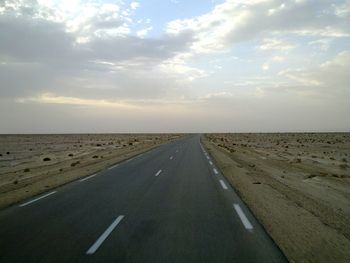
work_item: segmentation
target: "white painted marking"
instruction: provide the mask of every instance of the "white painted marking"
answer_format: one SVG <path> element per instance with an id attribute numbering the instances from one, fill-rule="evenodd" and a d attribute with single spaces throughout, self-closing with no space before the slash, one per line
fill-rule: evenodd
<path id="1" fill-rule="evenodd" d="M 92 175 L 91 175 L 79 180 L 81 182 L 85 181 L 86 180 L 90 179 L 96 176 L 98 174 L 94 174 Z"/>
<path id="2" fill-rule="evenodd" d="M 158 176 L 162 171 L 163 170 L 159 170 L 155 175 L 156 176 Z"/>
<path id="3" fill-rule="evenodd" d="M 94 254 L 101 245 L 114 229 L 120 222 L 124 217 L 123 215 L 119 215 L 114 221 L 97 240 L 88 250 L 88 251 L 85 253 L 89 255 Z"/>
<path id="4" fill-rule="evenodd" d="M 32 200 L 27 202 L 20 205 L 19 206 L 19 207 L 23 207 L 35 202 L 51 195 L 56 193 L 58 191 L 53 191 L 49 193 L 44 195 Z"/>
<path id="5" fill-rule="evenodd" d="M 228 189 L 224 181 L 223 180 L 219 180 L 221 185 L 224 190 L 227 190 Z"/>
<path id="6" fill-rule="evenodd" d="M 218 172 L 216 168 L 213 168 L 214 173 L 217 174 L 218 174 Z"/>
<path id="7" fill-rule="evenodd" d="M 172 156 L 168 159 L 172 160 L 173 158 L 173 156 Z"/>
<path id="8" fill-rule="evenodd" d="M 108 170 L 110 170 L 116 168 L 118 165 L 119 167 L 119 164 L 115 164 L 117 165 L 114 165 L 108 168 Z"/>
<path id="9" fill-rule="evenodd" d="M 206 156 L 207 159 L 210 160 L 209 156 Z"/>
<path id="10" fill-rule="evenodd" d="M 246 229 L 251 231 L 252 229 L 253 231 L 253 227 L 248 219 L 240 207 L 239 204 L 234 204 L 234 209 L 235 209 L 243 224 Z"/>
<path id="11" fill-rule="evenodd" d="M 210 165 L 213 165 L 212 161 L 209 161 Z"/>

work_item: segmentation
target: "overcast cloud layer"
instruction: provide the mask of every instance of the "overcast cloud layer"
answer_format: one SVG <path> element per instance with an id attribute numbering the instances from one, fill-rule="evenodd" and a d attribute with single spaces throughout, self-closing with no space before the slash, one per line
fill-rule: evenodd
<path id="1" fill-rule="evenodd" d="M 350 131 L 350 1 L 346 0 L 253 0 L 199 1 L 180 1 L 64 0 L 0 0 L 0 133 L 125 132 L 209 132 Z"/>

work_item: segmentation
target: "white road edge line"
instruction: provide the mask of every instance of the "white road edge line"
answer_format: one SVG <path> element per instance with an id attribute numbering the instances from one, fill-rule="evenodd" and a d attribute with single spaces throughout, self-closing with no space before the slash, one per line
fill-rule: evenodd
<path id="1" fill-rule="evenodd" d="M 85 181 L 86 180 L 90 179 L 96 176 L 98 174 L 94 174 L 92 175 L 91 175 L 79 180 L 81 182 Z"/>
<path id="2" fill-rule="evenodd" d="M 234 208 L 236 211 L 242 222 L 244 226 L 247 230 L 252 231 L 253 229 L 253 227 L 244 213 L 239 205 L 240 204 L 234 204 Z"/>
<path id="3" fill-rule="evenodd" d="M 19 207 L 23 207 L 35 202 L 51 195 L 56 193 L 58 191 L 53 191 L 49 193 L 34 199 L 25 203 L 19 205 Z"/>
<path id="4" fill-rule="evenodd" d="M 120 222 L 124 217 L 124 215 L 119 215 L 114 221 L 105 231 L 95 242 L 87 251 L 86 254 L 90 255 L 95 253 L 97 250 L 105 240 L 111 233 L 114 229 Z"/>
<path id="5" fill-rule="evenodd" d="M 155 175 L 156 176 L 158 176 L 162 171 L 163 170 L 159 170 Z"/>
<path id="6" fill-rule="evenodd" d="M 224 190 L 227 190 L 228 189 L 224 181 L 223 180 L 219 180 L 221 185 Z"/>
<path id="7" fill-rule="evenodd" d="M 217 174 L 218 174 L 218 172 L 216 168 L 213 168 L 214 173 Z"/>
<path id="8" fill-rule="evenodd" d="M 212 161 L 209 161 L 210 165 L 213 165 Z"/>

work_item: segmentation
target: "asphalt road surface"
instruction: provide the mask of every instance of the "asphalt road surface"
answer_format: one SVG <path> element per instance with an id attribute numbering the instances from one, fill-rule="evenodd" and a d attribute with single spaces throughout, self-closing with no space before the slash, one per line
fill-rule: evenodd
<path id="1" fill-rule="evenodd" d="M 260 262 L 286 262 L 285 257 L 222 175 L 212 159 L 200 145 L 200 135 L 194 135 L 166 144 L 114 166 L 97 174 L 89 176 L 30 199 L 0 212 L 0 262 Z"/>

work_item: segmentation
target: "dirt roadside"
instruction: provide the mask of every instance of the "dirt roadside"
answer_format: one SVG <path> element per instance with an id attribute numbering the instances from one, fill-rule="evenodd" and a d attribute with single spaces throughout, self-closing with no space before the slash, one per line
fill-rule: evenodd
<path id="1" fill-rule="evenodd" d="M 202 137 L 202 143 L 215 161 L 218 167 L 236 190 L 276 243 L 286 255 L 290 262 L 350 262 L 350 219 L 345 208 L 348 204 L 345 199 L 344 209 L 332 207 L 331 203 L 318 199 L 313 192 L 318 188 L 308 186 L 308 188 L 296 184 L 300 181 L 305 184 L 305 178 L 298 181 L 292 179 L 287 181 L 289 172 L 288 166 L 278 162 L 274 158 L 262 154 L 252 146 L 248 151 L 246 145 L 242 148 L 235 143 L 235 147 L 228 147 L 231 138 L 223 139 L 224 143 L 218 143 L 217 136 Z M 340 193 L 336 192 L 327 199 L 334 198 Z M 279 177 L 271 176 L 280 173 Z M 338 197 L 339 203 L 344 200 Z"/>

